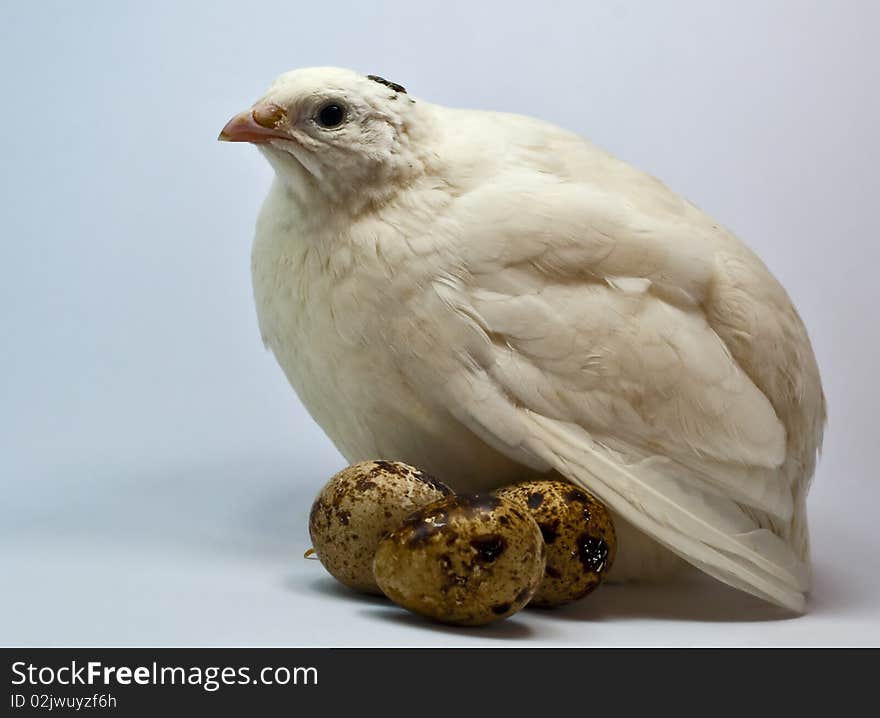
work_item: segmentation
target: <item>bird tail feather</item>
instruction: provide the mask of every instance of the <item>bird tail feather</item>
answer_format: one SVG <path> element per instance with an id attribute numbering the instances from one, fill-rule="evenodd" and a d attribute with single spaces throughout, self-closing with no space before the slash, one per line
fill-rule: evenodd
<path id="1" fill-rule="evenodd" d="M 805 610 L 805 593 L 809 579 L 809 570 L 805 561 L 781 538 L 735 501 L 706 488 L 705 484 L 681 467 L 662 457 L 653 457 L 628 464 L 623 455 L 595 442 L 583 428 L 551 419 L 528 411 L 534 430 L 529 448 L 568 478 L 594 493 L 628 521 L 686 560 L 722 582 L 799 613 Z"/>

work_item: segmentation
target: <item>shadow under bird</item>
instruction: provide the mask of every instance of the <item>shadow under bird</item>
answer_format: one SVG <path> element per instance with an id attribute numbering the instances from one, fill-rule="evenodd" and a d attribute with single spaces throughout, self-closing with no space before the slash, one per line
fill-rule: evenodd
<path id="1" fill-rule="evenodd" d="M 252 257 L 253 284 L 261 334 L 307 409 L 350 463 L 373 458 L 398 459 L 433 473 L 457 490 L 484 490 L 531 478 L 560 476 L 591 491 L 611 509 L 618 527 L 619 553 L 610 579 L 662 578 L 689 563 L 730 585 L 797 612 L 804 611 L 810 571 L 805 502 L 822 437 L 826 409 L 818 369 L 805 328 L 785 291 L 758 258 L 724 227 L 658 181 L 569 132 L 526 116 L 446 108 L 414 98 L 394 82 L 337 68 L 312 68 L 283 73 L 257 103 L 228 122 L 219 139 L 256 144 L 277 173 L 258 219 Z"/>

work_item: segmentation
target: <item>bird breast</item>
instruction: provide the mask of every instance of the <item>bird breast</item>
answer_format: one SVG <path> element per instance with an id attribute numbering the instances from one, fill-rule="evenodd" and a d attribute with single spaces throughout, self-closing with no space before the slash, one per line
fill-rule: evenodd
<path id="1" fill-rule="evenodd" d="M 427 276 L 435 272 L 438 260 L 427 245 L 386 222 L 363 224 L 342 229 L 326 227 L 311 232 L 281 188 L 273 188 L 260 214 L 252 255 L 252 277 L 259 324 L 263 338 L 307 410 L 349 462 L 386 457 L 406 461 L 450 480 L 459 489 L 478 490 L 524 475 L 524 468 L 490 448 L 452 418 L 444 408 L 432 406 L 407 381 L 400 370 L 395 348 L 400 342 L 401 317 L 419 317 L 413 305 L 421 302 Z M 413 336 L 424 336 L 413 326 Z M 409 349 L 417 352 L 433 348 Z"/>

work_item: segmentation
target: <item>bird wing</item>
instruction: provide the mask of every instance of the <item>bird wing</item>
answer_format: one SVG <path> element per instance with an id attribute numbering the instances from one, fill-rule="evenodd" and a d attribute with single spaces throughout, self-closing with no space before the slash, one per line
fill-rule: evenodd
<path id="1" fill-rule="evenodd" d="M 731 585 L 797 611 L 803 610 L 809 569 L 776 528 L 792 519 L 792 489 L 780 468 L 786 457 L 786 429 L 767 397 L 756 386 L 709 323 L 704 306 L 716 255 L 734 247 L 688 204 L 671 212 L 649 196 L 644 206 L 588 185 L 557 182 L 553 177 L 536 189 L 534 174 L 462 197 L 456 211 L 434 230 L 452 237 L 448 270 L 432 281 L 419 312 L 407 319 L 407 338 L 414 353 L 401 367 L 416 386 L 427 387 L 454 417 L 496 450 L 529 466 L 556 471 L 589 489 L 631 523 L 706 572 Z"/>

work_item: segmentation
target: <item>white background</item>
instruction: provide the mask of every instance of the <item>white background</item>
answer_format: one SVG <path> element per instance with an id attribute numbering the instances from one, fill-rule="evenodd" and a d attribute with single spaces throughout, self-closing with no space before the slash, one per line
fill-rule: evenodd
<path id="1" fill-rule="evenodd" d="M 878 252 L 878 4 L 873 2 L 317 2 L 214 2 L 210 3 L 3 3 L 0 13 L 2 75 L 0 299 L 0 490 L 0 642 L 9 645 L 346 645 L 879 644 L 880 592 L 877 470 Z M 254 219 L 271 171 L 252 147 L 214 142 L 224 121 L 257 98 L 276 74 L 291 67 L 336 64 L 386 76 L 431 102 L 534 114 L 579 132 L 670 184 L 737 232 L 763 257 L 791 293 L 811 332 L 829 399 L 830 423 L 811 503 L 817 581 L 807 617 L 794 618 L 707 580 L 660 587 L 607 587 L 578 605 L 553 613 L 526 612 L 482 631 L 443 628 L 336 587 L 317 562 L 303 560 L 308 509 L 317 490 L 344 462 L 302 408 L 258 338 L 250 291 L 249 249 Z"/>

